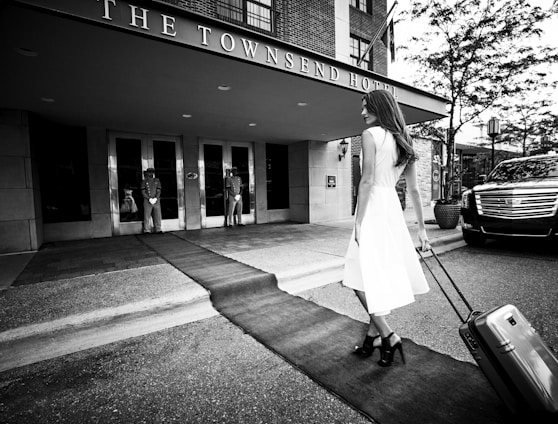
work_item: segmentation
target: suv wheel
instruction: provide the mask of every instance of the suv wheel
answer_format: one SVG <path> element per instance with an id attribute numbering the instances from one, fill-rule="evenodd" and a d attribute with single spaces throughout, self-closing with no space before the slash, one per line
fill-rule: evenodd
<path id="1" fill-rule="evenodd" d="M 485 244 L 486 238 L 484 235 L 478 232 L 474 232 L 466 230 L 462 231 L 464 241 L 468 244 L 466 245 L 477 247 L 481 247 Z"/>

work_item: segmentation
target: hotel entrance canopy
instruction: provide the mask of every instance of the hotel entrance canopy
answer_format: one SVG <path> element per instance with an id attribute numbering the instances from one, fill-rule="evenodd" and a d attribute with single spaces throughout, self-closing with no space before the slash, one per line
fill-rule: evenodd
<path id="1" fill-rule="evenodd" d="M 445 99 L 409 86 L 258 33 L 214 20 L 156 1 L 87 0 L 23 0 L 5 2 L 0 8 L 0 46 L 3 65 L 0 71 L 0 108 L 27 110 L 64 124 L 107 128 L 116 130 L 289 144 L 301 140 L 330 141 L 359 134 L 365 128 L 361 113 L 361 95 L 369 89 L 386 89 L 395 94 L 409 124 L 445 117 Z"/>

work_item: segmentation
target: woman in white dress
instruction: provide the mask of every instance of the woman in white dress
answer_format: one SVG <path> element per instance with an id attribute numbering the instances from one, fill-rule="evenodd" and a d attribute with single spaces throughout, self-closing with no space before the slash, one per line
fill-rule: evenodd
<path id="1" fill-rule="evenodd" d="M 344 285 L 353 289 L 370 316 L 370 325 L 362 347 L 357 347 L 355 353 L 363 357 L 370 357 L 376 348 L 380 350 L 379 366 L 389 366 L 393 363 L 395 351 L 399 351 L 404 363 L 402 340 L 388 325 L 386 317 L 392 310 L 413 302 L 414 295 L 428 292 L 429 288 L 418 259 L 412 239 L 409 233 L 395 186 L 401 175 L 405 177 L 419 227 L 418 238 L 422 251 L 431 249 L 425 229 L 420 194 L 417 181 L 416 160 L 411 138 L 407 131 L 403 115 L 394 97 L 386 90 L 375 90 L 363 96 L 361 113 L 368 127 L 362 134 L 362 173 L 359 187 L 354 229 L 346 256 Z"/>

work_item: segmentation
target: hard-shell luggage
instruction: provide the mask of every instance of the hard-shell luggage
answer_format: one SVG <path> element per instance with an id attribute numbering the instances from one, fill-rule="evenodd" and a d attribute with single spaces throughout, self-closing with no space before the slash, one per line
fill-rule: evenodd
<path id="1" fill-rule="evenodd" d="M 433 256 L 468 309 L 470 315 L 464 319 L 424 258 L 419 250 L 417 249 L 427 268 L 462 322 L 459 328 L 460 335 L 477 363 L 502 400 L 511 412 L 520 415 L 530 414 L 531 418 L 539 417 L 544 418 L 558 418 L 558 361 L 527 320 L 515 306 L 511 305 L 498 306 L 484 313 L 474 311 L 433 250 Z"/>

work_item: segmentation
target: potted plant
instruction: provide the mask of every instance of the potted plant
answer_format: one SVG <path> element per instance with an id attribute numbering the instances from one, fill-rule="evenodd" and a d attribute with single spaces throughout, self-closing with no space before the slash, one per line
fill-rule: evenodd
<path id="1" fill-rule="evenodd" d="M 460 218 L 461 206 L 459 202 L 453 200 L 449 202 L 445 199 L 441 199 L 436 202 L 434 208 L 434 214 L 436 222 L 441 229 L 452 229 L 456 228 Z"/>

